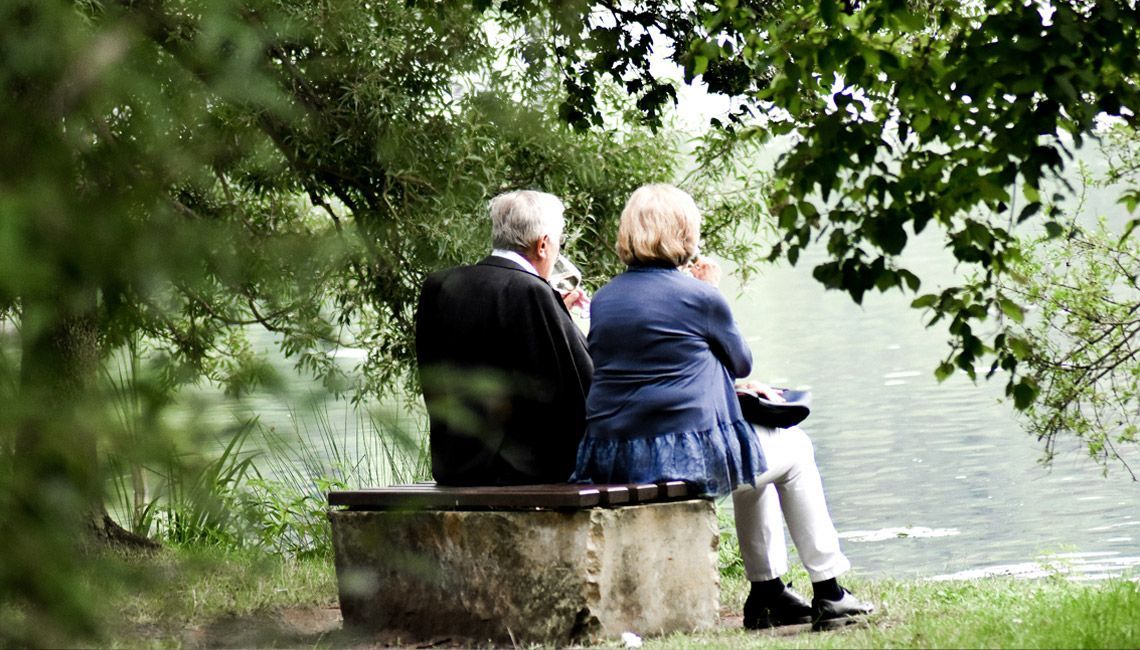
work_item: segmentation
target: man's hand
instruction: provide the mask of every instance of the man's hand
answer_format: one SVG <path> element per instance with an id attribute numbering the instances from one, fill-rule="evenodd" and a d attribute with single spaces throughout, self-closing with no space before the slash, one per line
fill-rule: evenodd
<path id="1" fill-rule="evenodd" d="M 718 287 L 721 280 L 721 270 L 719 265 L 713 260 L 707 257 L 701 256 L 692 261 L 688 267 L 691 275 L 695 278 L 709 284 L 714 287 Z"/>
<path id="2" fill-rule="evenodd" d="M 585 314 L 589 313 L 590 298 L 586 292 L 579 288 L 562 295 L 563 301 L 569 311 L 573 312 L 575 308 L 580 308 Z"/>

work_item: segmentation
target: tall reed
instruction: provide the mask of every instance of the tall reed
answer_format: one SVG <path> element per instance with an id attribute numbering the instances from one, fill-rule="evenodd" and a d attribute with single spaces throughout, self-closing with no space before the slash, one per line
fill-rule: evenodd
<path id="1" fill-rule="evenodd" d="M 245 512 L 250 516 L 261 545 L 279 552 L 299 556 L 331 553 L 331 534 L 327 518 L 327 494 L 329 490 L 420 481 L 428 477 L 428 458 L 422 434 L 405 426 L 391 409 L 345 409 L 341 422 L 334 422 L 326 405 L 310 411 L 311 417 L 294 412 L 292 430 L 285 433 L 270 427 L 259 426 L 262 453 L 254 467 L 255 477 L 247 483 Z"/>
<path id="2" fill-rule="evenodd" d="M 421 481 L 428 476 L 428 456 L 414 406 L 406 402 L 396 405 L 349 408 L 333 411 L 326 402 L 306 411 L 293 410 L 289 430 L 263 425 L 255 415 L 219 433 L 220 451 L 170 452 L 165 461 L 147 460 L 123 450 L 108 453 L 110 511 L 119 523 L 137 533 L 179 546 L 255 547 L 292 556 L 325 555 L 331 553 L 331 534 L 327 520 L 327 492 L 332 489 Z M 103 377 L 112 390 L 117 418 L 130 436 L 138 436 L 142 408 L 133 375 L 138 369 L 128 361 Z M 407 415 L 398 417 L 396 408 Z"/>

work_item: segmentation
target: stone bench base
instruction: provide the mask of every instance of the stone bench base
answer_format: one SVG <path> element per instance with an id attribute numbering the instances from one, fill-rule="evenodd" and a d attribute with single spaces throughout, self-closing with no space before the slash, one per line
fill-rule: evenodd
<path id="1" fill-rule="evenodd" d="M 331 511 L 340 604 L 346 626 L 396 632 L 417 640 L 447 637 L 479 641 L 566 644 L 620 636 L 625 631 L 646 635 L 711 628 L 717 623 L 719 582 L 717 559 L 718 526 L 712 501 L 694 499 L 605 509 L 506 511 Z"/>

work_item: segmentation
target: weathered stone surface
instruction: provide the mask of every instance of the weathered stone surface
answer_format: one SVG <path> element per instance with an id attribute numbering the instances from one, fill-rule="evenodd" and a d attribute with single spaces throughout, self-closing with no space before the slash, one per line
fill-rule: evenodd
<path id="1" fill-rule="evenodd" d="M 677 502 L 569 512 L 535 511 L 398 512 L 330 511 L 341 607 L 346 625 L 402 632 L 413 638 L 428 639 L 444 636 L 467 639 L 561 644 L 617 637 L 625 630 L 647 635 L 714 627 L 718 609 L 717 526 L 713 504 L 702 499 Z"/>

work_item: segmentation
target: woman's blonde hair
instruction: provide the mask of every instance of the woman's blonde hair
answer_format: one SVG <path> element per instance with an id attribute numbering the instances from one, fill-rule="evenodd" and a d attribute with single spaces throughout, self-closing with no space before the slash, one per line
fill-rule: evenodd
<path id="1" fill-rule="evenodd" d="M 692 197 L 681 189 L 668 184 L 650 184 L 638 188 L 631 196 L 622 212 L 617 239 L 617 254 L 626 265 L 636 263 L 667 262 L 675 266 L 680 266 L 691 260 L 697 253 L 701 220 L 701 215 Z"/>

